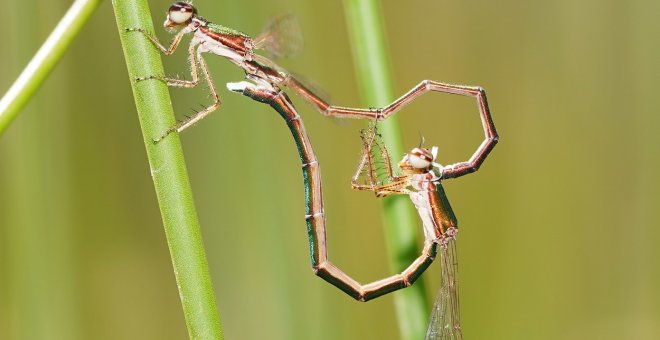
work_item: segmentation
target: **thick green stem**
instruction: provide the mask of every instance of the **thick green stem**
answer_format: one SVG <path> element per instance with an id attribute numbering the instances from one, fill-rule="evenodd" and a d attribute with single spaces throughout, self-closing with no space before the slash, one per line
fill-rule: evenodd
<path id="1" fill-rule="evenodd" d="M 135 77 L 164 73 L 159 52 L 141 33 L 125 32 L 125 28 L 138 27 L 153 32 L 152 21 L 146 0 L 115 0 L 113 5 L 143 135 L 152 176 L 161 212 L 177 283 L 190 338 L 195 339 L 221 339 L 223 336 L 198 221 L 180 142 L 177 134 L 173 133 L 156 145 L 151 140 L 160 136 L 175 123 L 167 85 L 157 80 L 134 82 Z"/>
<path id="2" fill-rule="evenodd" d="M 387 105 L 394 99 L 387 51 L 383 31 L 382 16 L 377 0 L 344 0 L 355 63 L 359 77 L 360 88 L 368 105 L 377 107 Z M 416 243 L 416 214 L 406 196 L 396 196 L 385 199 L 382 206 L 390 264 L 393 269 L 399 271 L 404 269 L 419 255 Z M 426 294 L 422 284 L 418 283 L 398 293 L 395 297 L 397 316 L 402 339 L 422 339 L 425 333 L 427 314 Z M 396 115 L 385 120 L 380 127 L 385 143 L 393 156 L 405 154 Z"/>
<path id="3" fill-rule="evenodd" d="M 73 40 L 77 36 L 102 0 L 76 0 L 20 75 L 0 101 L 0 135 L 2 134 L 37 90 L 64 54 Z"/>

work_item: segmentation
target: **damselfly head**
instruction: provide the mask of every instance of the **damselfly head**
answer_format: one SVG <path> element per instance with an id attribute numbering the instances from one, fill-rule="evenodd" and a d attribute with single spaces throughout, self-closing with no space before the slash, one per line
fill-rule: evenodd
<path id="1" fill-rule="evenodd" d="M 431 167 L 435 158 L 434 154 L 426 148 L 420 147 L 416 147 L 406 154 L 399 164 L 400 168 L 405 171 L 420 172 L 423 170 L 429 170 Z"/>
<path id="2" fill-rule="evenodd" d="M 167 28 L 175 28 L 178 26 L 184 26 L 188 24 L 197 13 L 196 8 L 192 4 L 187 2 L 180 1 L 174 3 L 169 7 L 166 20 L 163 25 Z"/>

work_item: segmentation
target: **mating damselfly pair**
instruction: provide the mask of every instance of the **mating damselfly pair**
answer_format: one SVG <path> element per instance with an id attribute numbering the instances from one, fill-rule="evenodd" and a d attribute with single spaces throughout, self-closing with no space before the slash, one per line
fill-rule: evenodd
<path id="1" fill-rule="evenodd" d="M 478 87 L 447 84 L 433 81 L 424 81 L 386 107 L 374 109 L 347 108 L 331 105 L 291 74 L 269 59 L 257 53 L 261 48 L 276 56 L 283 50 L 281 42 L 271 30 L 254 39 L 236 30 L 212 23 L 198 15 L 196 8 L 188 2 L 176 2 L 170 6 L 164 27 L 178 32 L 169 46 L 163 46 L 154 35 L 140 28 L 126 28 L 126 32 L 139 32 L 146 37 L 165 55 L 175 52 L 185 34 L 193 34 L 188 50 L 192 79 L 187 80 L 156 75 L 138 76 L 137 82 L 152 79 L 166 82 L 169 86 L 190 88 L 198 85 L 203 77 L 208 85 L 213 103 L 154 138 L 155 144 L 174 132 L 181 132 L 201 120 L 220 106 L 221 101 L 202 54 L 209 53 L 222 56 L 246 72 L 246 81 L 227 83 L 227 89 L 271 106 L 284 119 L 294 138 L 302 164 L 306 204 L 306 217 L 312 266 L 314 273 L 359 301 L 366 301 L 411 285 L 425 271 L 435 258 L 439 247 L 443 263 L 443 284 L 438 302 L 443 304 L 432 327 L 453 329 L 458 334 L 455 338 L 460 338 L 460 327 L 458 321 L 458 296 L 456 287 L 454 242 L 457 229 L 456 219 L 440 183 L 444 179 L 459 177 L 477 170 L 498 141 L 498 136 L 488 108 L 485 91 Z M 320 166 L 301 118 L 287 94 L 282 91 L 289 88 L 324 115 L 333 117 L 364 119 L 376 122 L 386 119 L 422 95 L 431 92 L 447 93 L 475 98 L 481 119 L 485 139 L 468 161 L 442 166 L 435 162 L 437 149 L 414 148 L 398 165 L 402 175 L 395 175 L 388 152 L 384 146 L 379 146 L 377 129 L 373 126 L 363 134 L 363 156 L 352 182 L 355 189 L 373 191 L 379 196 L 398 194 L 408 195 L 419 213 L 424 229 L 425 242 L 421 255 L 402 272 L 368 284 L 359 283 L 328 260 L 326 241 L 326 223 L 321 186 Z M 375 152 L 385 162 L 388 176 L 385 182 L 380 182 L 373 174 Z M 365 180 L 360 182 L 361 175 L 366 173 Z M 280 21 L 272 27 L 284 26 Z"/>

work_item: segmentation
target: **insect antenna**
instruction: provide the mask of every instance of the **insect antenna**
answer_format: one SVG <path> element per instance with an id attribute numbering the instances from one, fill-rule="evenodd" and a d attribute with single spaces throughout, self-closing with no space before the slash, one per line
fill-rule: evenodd
<path id="1" fill-rule="evenodd" d="M 420 141 L 419 148 L 422 148 L 425 141 L 425 137 L 422 135 L 421 131 L 418 131 L 419 137 L 420 137 Z"/>

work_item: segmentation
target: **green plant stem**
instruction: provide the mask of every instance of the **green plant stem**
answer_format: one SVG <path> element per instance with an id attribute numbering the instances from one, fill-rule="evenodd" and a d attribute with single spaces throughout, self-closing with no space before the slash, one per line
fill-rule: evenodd
<path id="1" fill-rule="evenodd" d="M 0 135 L 2 134 L 37 90 L 67 50 L 73 40 L 83 28 L 102 0 L 76 0 L 25 68 L 0 101 Z"/>
<path id="2" fill-rule="evenodd" d="M 175 123 L 174 117 L 167 86 L 162 82 L 155 80 L 135 82 L 135 77 L 141 75 L 164 74 L 162 63 L 158 50 L 140 33 L 123 31 L 127 27 L 139 27 L 153 33 L 152 21 L 146 0 L 114 0 L 113 5 L 140 122 L 143 134 L 153 180 L 161 213 L 190 339 L 221 339 L 223 336 L 198 221 L 178 133 L 173 133 L 157 144 L 152 143 L 153 139 L 160 136 Z"/>
<path id="3" fill-rule="evenodd" d="M 378 107 L 388 105 L 393 99 L 389 61 L 383 31 L 382 16 L 377 0 L 344 0 L 354 59 L 359 77 L 359 83 L 364 99 L 369 105 Z M 388 253 L 391 267 L 398 272 L 404 269 L 419 255 L 416 243 L 416 214 L 406 196 L 396 196 L 385 199 L 382 205 L 382 209 Z M 425 333 L 427 318 L 427 300 L 423 285 L 419 282 L 414 285 L 398 293 L 395 297 L 395 306 L 402 339 L 422 339 Z M 404 155 L 404 150 L 396 115 L 384 121 L 380 127 L 385 142 L 392 155 Z"/>

